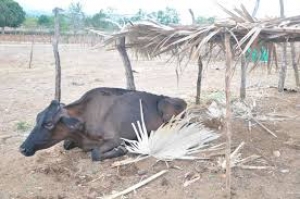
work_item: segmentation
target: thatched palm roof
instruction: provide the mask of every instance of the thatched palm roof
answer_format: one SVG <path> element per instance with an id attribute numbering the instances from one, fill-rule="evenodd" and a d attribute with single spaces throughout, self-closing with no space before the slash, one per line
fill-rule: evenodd
<path id="1" fill-rule="evenodd" d="M 230 11 L 222 7 L 221 8 L 231 17 L 226 21 L 222 21 L 209 25 L 180 25 L 168 26 L 149 21 L 132 24 L 127 25 L 123 30 L 118 33 L 114 34 L 106 40 L 107 44 L 111 43 L 121 37 L 126 37 L 126 44 L 127 48 L 132 48 L 145 55 L 152 57 L 159 55 L 166 52 L 172 52 L 178 55 L 187 52 L 199 55 L 203 47 L 209 44 L 212 48 L 216 45 L 223 45 L 224 34 L 230 34 L 233 45 L 236 52 L 244 52 L 252 45 L 258 42 L 275 42 L 296 41 L 300 41 L 300 16 L 296 16 L 287 18 L 282 18 L 270 19 L 259 21 L 253 18 L 242 5 L 240 9 L 234 9 L 234 11 Z"/>

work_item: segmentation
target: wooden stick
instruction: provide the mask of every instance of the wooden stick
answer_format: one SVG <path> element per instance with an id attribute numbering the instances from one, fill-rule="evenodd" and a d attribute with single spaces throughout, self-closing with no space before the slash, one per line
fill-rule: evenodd
<path id="1" fill-rule="evenodd" d="M 226 160 L 226 190 L 227 198 L 231 198 L 231 164 L 230 160 L 231 144 L 231 119 L 230 98 L 230 94 L 231 80 L 232 68 L 231 70 L 232 56 L 230 40 L 230 34 L 226 33 L 225 34 L 225 41 L 226 61 L 226 68 L 225 83 L 226 103 L 226 114 L 225 119 L 226 125 L 225 123 L 226 141 L 226 148 L 225 152 Z"/>
<path id="2" fill-rule="evenodd" d="M 125 165 L 138 162 L 139 161 L 149 158 L 151 156 L 146 156 L 142 157 L 138 157 L 133 159 L 134 158 L 130 158 L 120 161 L 115 162 L 110 166 L 114 167 L 117 167 L 123 165 Z"/>
<path id="3" fill-rule="evenodd" d="M 277 135 L 274 133 L 269 129 L 261 123 L 254 118 L 252 117 L 251 119 L 254 121 L 266 131 L 270 134 L 277 138 Z"/>
<path id="4" fill-rule="evenodd" d="M 237 167 L 244 169 L 252 169 L 250 170 L 256 169 L 260 170 L 267 169 L 273 169 L 273 167 L 267 166 L 259 166 L 245 165 L 237 165 Z"/>
<path id="5" fill-rule="evenodd" d="M 168 170 L 164 170 L 160 171 L 161 172 L 155 174 L 148 178 L 132 186 L 120 192 L 119 192 L 107 197 L 104 197 L 104 199 L 114 199 L 121 196 L 129 193 L 146 184 L 147 184 L 152 181 L 168 172 Z M 98 197 L 96 198 L 100 198 L 102 197 Z"/>

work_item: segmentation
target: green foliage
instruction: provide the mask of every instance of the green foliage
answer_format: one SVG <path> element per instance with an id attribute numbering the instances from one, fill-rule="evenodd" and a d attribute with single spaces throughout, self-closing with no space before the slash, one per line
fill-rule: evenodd
<path id="1" fill-rule="evenodd" d="M 28 123 L 23 121 L 20 121 L 16 123 L 16 129 L 19 131 L 23 132 L 28 131 L 31 127 L 32 126 Z"/>
<path id="2" fill-rule="evenodd" d="M 38 25 L 44 27 L 53 29 L 54 27 L 54 16 L 42 15 L 40 17 L 39 15 L 38 22 L 37 20 Z M 69 16 L 61 15 L 60 16 L 60 29 L 62 34 L 63 34 L 70 30 L 70 21 L 68 17 Z"/>
<path id="3" fill-rule="evenodd" d="M 177 13 L 176 9 L 175 9 L 167 7 L 166 6 L 165 10 L 160 10 L 156 12 L 152 12 L 150 15 L 153 19 L 160 23 L 165 25 L 174 24 L 178 24 L 180 21 L 178 11 Z"/>
<path id="4" fill-rule="evenodd" d="M 84 20 L 85 16 L 83 10 L 82 4 L 78 2 L 76 3 L 71 3 L 69 7 L 69 16 L 72 27 L 74 34 L 75 34 L 81 29 L 84 27 Z"/>
<path id="5" fill-rule="evenodd" d="M 30 28 L 37 27 L 38 23 L 38 18 L 33 16 L 26 16 L 25 21 L 24 20 L 23 24 L 25 28 Z"/>
<path id="6" fill-rule="evenodd" d="M 213 24 L 215 20 L 215 18 L 214 17 L 210 17 L 206 18 L 207 17 L 198 16 L 196 19 L 196 23 L 199 24 Z"/>
<path id="7" fill-rule="evenodd" d="M 111 31 L 119 29 L 117 27 L 113 22 L 119 22 L 120 18 L 116 17 L 115 16 L 114 11 L 110 9 L 106 10 L 101 9 L 100 12 L 99 12 L 91 17 L 87 17 L 86 20 L 86 25 L 89 26 L 103 30 L 107 31 Z"/>
<path id="8" fill-rule="evenodd" d="M 127 19 L 132 22 L 142 21 L 147 19 L 147 15 L 149 15 L 141 9 L 139 9 L 139 11 L 133 16 Z"/>
<path id="9" fill-rule="evenodd" d="M 165 10 L 161 10 L 156 12 L 148 13 L 139 8 L 138 12 L 136 14 L 130 17 L 126 17 L 115 13 L 115 10 L 111 9 L 104 10 L 102 9 L 101 8 L 100 12 L 90 17 L 86 17 L 85 21 L 85 25 L 107 31 L 111 31 L 118 30 L 116 23 L 122 26 L 125 23 L 141 21 L 149 19 L 151 19 L 163 24 L 167 25 L 170 24 L 178 24 L 180 20 L 179 19 L 179 15 L 177 11 L 175 9 L 167 7 Z"/>
<path id="10" fill-rule="evenodd" d="M 24 12 L 22 7 L 16 2 L 12 0 L 0 0 L 0 27 L 17 27 L 21 25 L 24 22 L 26 13 Z"/>
<path id="11" fill-rule="evenodd" d="M 38 18 L 38 25 L 47 27 L 51 26 L 52 23 L 53 25 L 53 18 L 49 16 L 45 15 L 40 15 Z"/>

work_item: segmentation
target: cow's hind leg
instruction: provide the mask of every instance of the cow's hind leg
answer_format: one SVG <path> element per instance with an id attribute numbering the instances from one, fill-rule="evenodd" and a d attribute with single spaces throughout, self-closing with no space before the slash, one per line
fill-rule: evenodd
<path id="1" fill-rule="evenodd" d="M 100 146 L 92 149 L 91 152 L 92 161 L 100 161 L 104 160 L 103 157 L 103 155 L 107 152 L 111 151 L 112 150 L 120 145 L 120 141 L 119 141 L 115 139 L 111 139 L 109 140 L 105 140 L 105 142 Z M 106 157 L 105 159 L 107 159 Z"/>
<path id="2" fill-rule="evenodd" d="M 114 158 L 119 157 L 124 155 L 128 152 L 126 148 L 123 146 L 119 146 L 109 151 L 102 154 L 101 159 L 102 160 Z"/>

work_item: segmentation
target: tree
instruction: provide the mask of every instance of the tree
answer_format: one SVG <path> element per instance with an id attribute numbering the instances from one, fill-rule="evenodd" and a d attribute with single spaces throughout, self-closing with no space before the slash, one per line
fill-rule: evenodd
<path id="1" fill-rule="evenodd" d="M 40 15 L 38 18 L 38 25 L 48 27 L 52 24 L 53 21 L 50 16 L 44 15 Z"/>
<path id="2" fill-rule="evenodd" d="M 175 9 L 167 7 L 166 6 L 165 10 L 160 10 L 156 12 L 152 12 L 150 15 L 150 17 L 151 17 L 158 22 L 165 25 L 174 24 L 178 24 L 179 22 L 180 21 L 178 11 L 177 13 L 176 9 Z"/>
<path id="3" fill-rule="evenodd" d="M 75 3 L 71 3 L 69 7 L 69 10 L 71 22 L 74 34 L 75 36 L 80 29 L 84 26 L 84 20 L 85 16 L 83 10 L 82 4 L 79 2 Z"/>
<path id="4" fill-rule="evenodd" d="M 98 13 L 95 14 L 91 17 L 86 18 L 86 25 L 89 26 L 107 31 L 110 31 L 117 30 L 117 27 L 110 21 L 114 21 L 116 22 L 120 20 L 117 20 L 113 19 L 113 10 L 110 9 L 106 10 L 101 9 Z"/>
<path id="5" fill-rule="evenodd" d="M 196 24 L 213 24 L 215 20 L 215 18 L 214 17 L 210 17 L 206 18 L 207 17 L 198 16 L 196 19 Z"/>
<path id="6" fill-rule="evenodd" d="M 2 29 L 2 33 L 4 33 L 4 28 L 7 27 L 17 27 L 21 25 L 24 22 L 26 13 L 24 12 L 22 7 L 16 2 L 12 0 L 0 0 L 0 26 Z"/>
<path id="7" fill-rule="evenodd" d="M 133 22 L 142 21 L 147 19 L 147 13 L 145 12 L 141 9 L 139 9 L 137 13 L 133 16 L 128 19 L 129 21 Z"/>
<path id="8" fill-rule="evenodd" d="M 37 27 L 38 23 L 38 18 L 34 16 L 26 16 L 24 23 L 23 21 L 23 26 L 27 28 L 32 28 Z"/>

